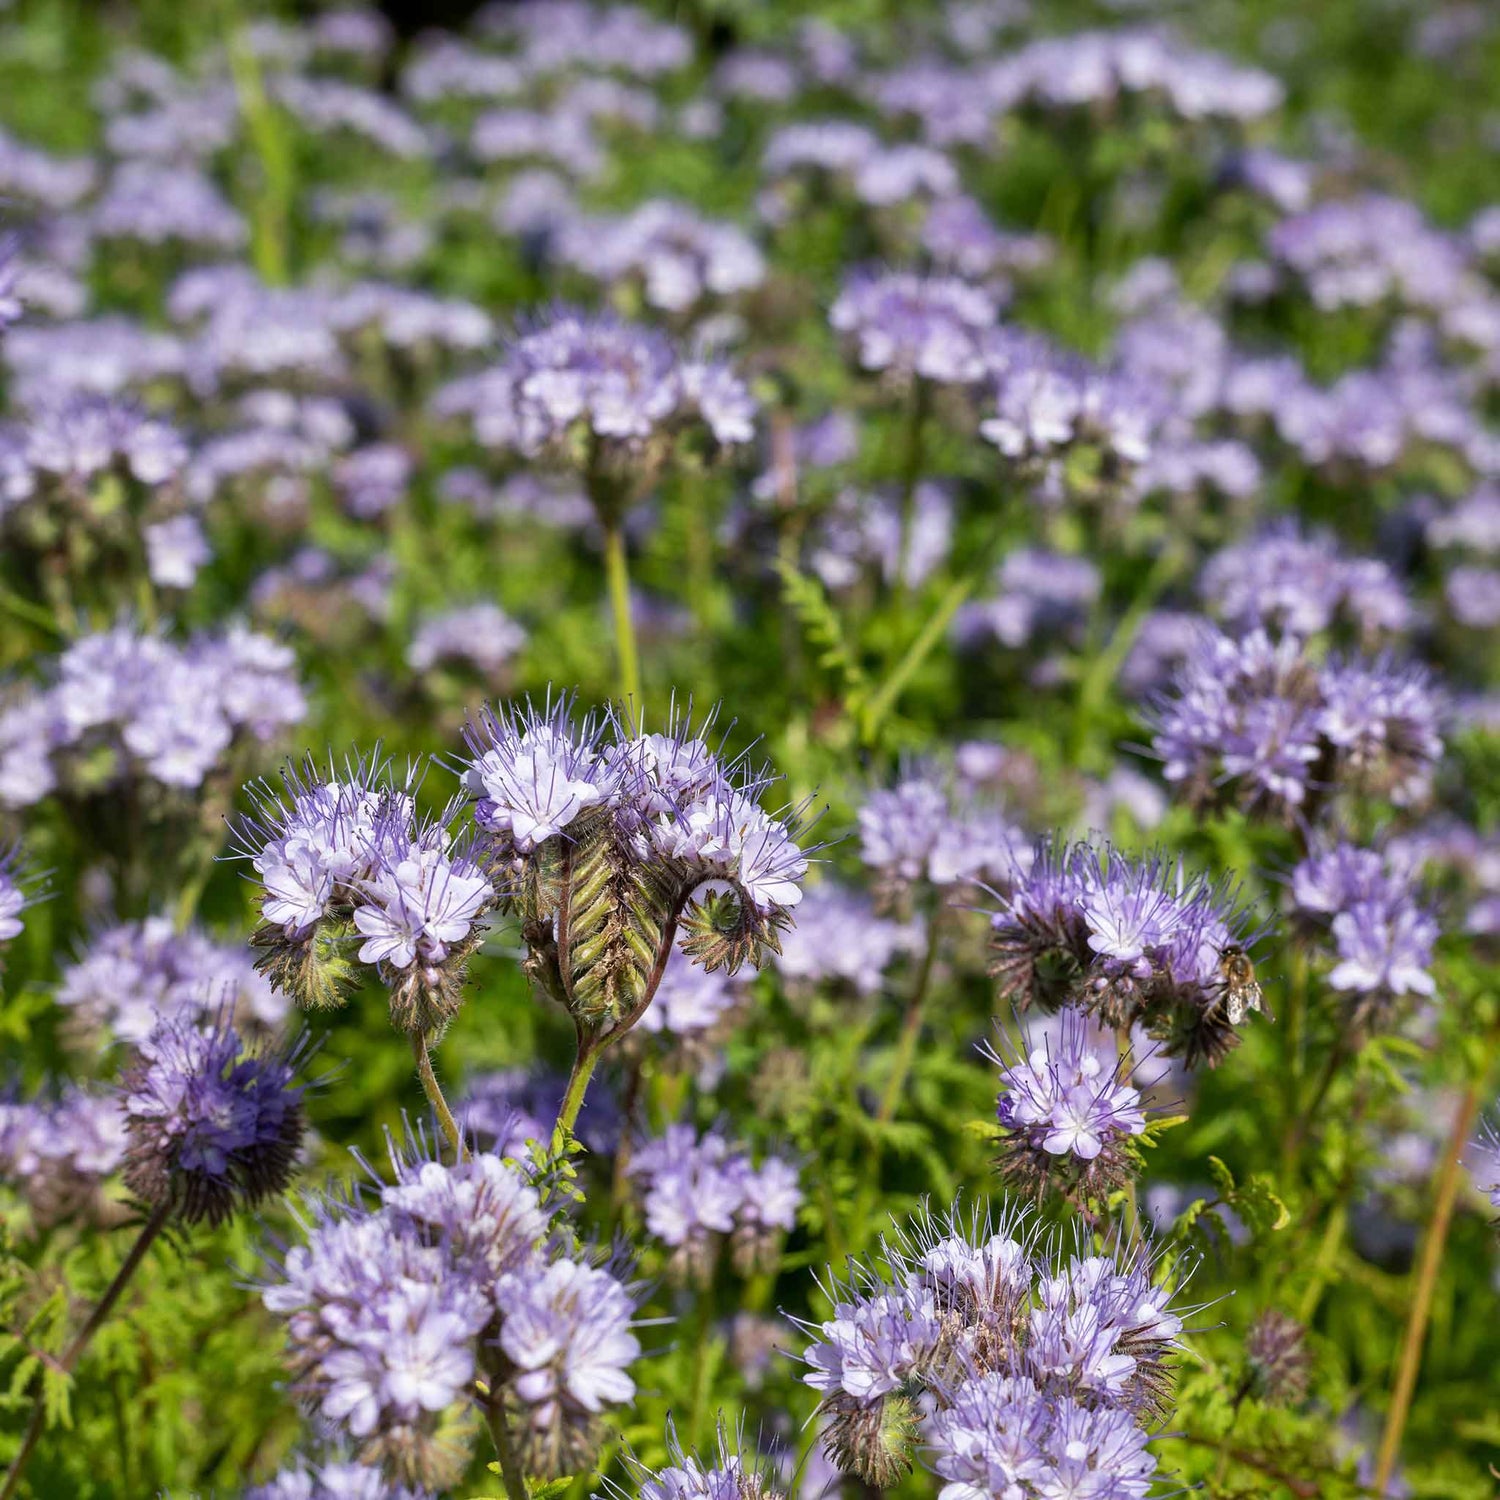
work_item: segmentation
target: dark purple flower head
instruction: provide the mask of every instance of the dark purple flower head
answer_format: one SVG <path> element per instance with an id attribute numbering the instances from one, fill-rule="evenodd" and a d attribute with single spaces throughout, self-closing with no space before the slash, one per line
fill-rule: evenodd
<path id="1" fill-rule="evenodd" d="M 1107 845 L 1043 843 L 1030 867 L 992 918 L 993 969 L 1002 993 L 1020 1007 L 1077 1005 L 1111 1028 L 1141 1023 L 1168 1055 L 1216 1064 L 1235 1043 L 1238 1015 L 1224 963 L 1227 954 L 1244 951 L 1255 939 L 1233 888 L 1188 873 L 1159 856 L 1129 857 Z"/>
<path id="2" fill-rule="evenodd" d="M 293 1083 L 302 1045 L 278 1052 L 250 1052 L 231 1026 L 221 1020 L 206 1028 L 165 1020 L 142 1045 L 123 1079 L 123 1107 L 129 1126 L 124 1180 L 133 1192 L 154 1207 L 170 1206 L 172 1216 L 182 1223 L 221 1222 L 238 1206 L 250 1207 L 285 1190 L 291 1178 L 304 1131 L 303 1088 Z"/>
<path id="3" fill-rule="evenodd" d="M 957 278 L 925 277 L 913 273 L 861 271 L 850 276 L 829 312 L 831 326 L 851 341 L 860 367 L 901 383 L 920 378 L 938 384 L 972 385 L 985 375 L 984 336 L 994 326 L 999 310 L 991 293 Z"/>

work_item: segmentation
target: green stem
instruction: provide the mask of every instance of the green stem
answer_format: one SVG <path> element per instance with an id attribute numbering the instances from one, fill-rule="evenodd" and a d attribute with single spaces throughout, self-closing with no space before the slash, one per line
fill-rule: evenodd
<path id="1" fill-rule="evenodd" d="M 170 1199 L 156 1207 L 144 1224 L 117 1272 L 87 1320 L 58 1360 L 55 1369 L 69 1376 L 94 1336 L 110 1314 L 124 1289 L 169 1218 L 172 1206 Z M 23 1471 L 44 1429 L 46 1422 L 46 1403 L 39 1391 L 21 1446 L 0 1489 L 0 1500 L 9 1500 L 16 1494 Z"/>
<path id="2" fill-rule="evenodd" d="M 483 1403 L 486 1421 L 496 1449 L 502 1477 L 508 1500 L 528 1500 L 528 1489 L 506 1422 L 502 1392 L 493 1385 Z"/>
<path id="3" fill-rule="evenodd" d="M 899 662 L 863 710 L 860 726 L 866 743 L 872 742 L 881 724 L 913 676 L 942 638 L 954 616 L 978 584 L 979 575 L 971 575 L 953 583 Z"/>
<path id="4" fill-rule="evenodd" d="M 926 946 L 906 1010 L 892 1070 L 883 1093 L 876 1118 L 879 1124 L 887 1124 L 893 1119 L 913 1063 L 924 1016 L 925 1004 L 933 975 L 943 924 L 940 911 L 931 920 Z"/>
<path id="5" fill-rule="evenodd" d="M 578 1049 L 552 1134 L 550 1153 L 555 1160 L 561 1156 L 572 1133 L 590 1081 L 602 1048 L 596 1044 L 587 1042 L 580 1036 Z"/>
<path id="6" fill-rule="evenodd" d="M 1310 1099 L 1301 1107 L 1284 1142 L 1284 1162 L 1289 1172 L 1296 1166 L 1302 1150 L 1315 1125 L 1317 1115 L 1339 1071 L 1350 1055 L 1350 1048 L 1341 1036 L 1331 1049 Z"/>
<path id="7" fill-rule="evenodd" d="M 1378 1456 L 1374 1490 L 1377 1495 L 1385 1495 L 1396 1462 L 1420 1366 L 1431 1307 L 1456 1200 L 1461 1171 L 1460 1158 L 1472 1132 L 1478 1112 L 1480 1082 L 1476 1079 L 1467 1089 L 1458 1107 L 1437 1183 L 1432 1214 L 1417 1273 L 1397 1373 Z"/>
<path id="8" fill-rule="evenodd" d="M 619 521 L 605 520 L 605 560 L 607 584 L 613 618 L 619 675 L 619 691 L 627 706 L 638 714 L 642 708 L 638 658 L 630 600 L 628 562 L 623 529 Z"/>
<path id="9" fill-rule="evenodd" d="M 898 597 L 904 599 L 908 591 L 907 577 L 915 519 L 915 497 L 925 458 L 925 432 L 930 404 L 930 385 L 920 376 L 914 379 L 908 408 L 902 459 L 900 498 L 900 523 L 895 585 Z"/>
<path id="10" fill-rule="evenodd" d="M 426 1035 L 415 1031 L 412 1035 L 412 1048 L 424 1092 L 437 1118 L 439 1125 L 457 1160 L 462 1162 L 465 1154 L 460 1129 L 447 1103 L 433 1068 Z"/>

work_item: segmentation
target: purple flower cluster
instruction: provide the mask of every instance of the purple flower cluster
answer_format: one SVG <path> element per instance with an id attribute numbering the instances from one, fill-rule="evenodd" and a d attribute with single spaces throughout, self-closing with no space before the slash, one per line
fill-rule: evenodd
<path id="1" fill-rule="evenodd" d="M 834 330 L 851 340 L 859 366 L 901 384 L 919 379 L 942 385 L 973 385 L 985 375 L 985 337 L 993 328 L 999 313 L 992 293 L 954 277 L 926 277 L 907 272 L 861 272 L 849 277 L 830 310 L 829 320 Z"/>
<path id="2" fill-rule="evenodd" d="M 527 641 L 527 631 L 495 604 L 484 601 L 452 608 L 417 624 L 405 657 L 415 672 L 426 674 L 443 665 L 465 667 L 489 682 L 498 678 Z"/>
<path id="3" fill-rule="evenodd" d="M 1145 1132 L 1146 1116 L 1139 1091 L 1129 1082 L 1126 1061 L 1115 1057 L 1112 1045 L 1077 1010 L 1063 1009 L 1059 1025 L 1034 1041 L 1028 1037 L 986 1054 L 1000 1066 L 999 1123 L 1004 1133 L 997 1165 L 1006 1180 L 1038 1197 L 1050 1188 L 1099 1200 L 1134 1174 L 1135 1161 L 1129 1150 L 1129 1139 Z"/>
<path id="4" fill-rule="evenodd" d="M 1248 919 L 1230 886 L 1190 874 L 1159 856 L 1131 858 L 1108 846 L 1085 842 L 1072 845 L 1047 843 L 992 917 L 992 969 L 1002 995 L 1020 1008 L 1039 1007 L 1047 1012 L 1074 1005 L 1113 1029 L 1141 1024 L 1168 1057 L 1182 1057 L 1189 1066 L 1218 1063 L 1238 1039 L 1224 968 L 1225 954 L 1249 946 Z"/>
<path id="5" fill-rule="evenodd" d="M 984 883 L 1005 889 L 1024 873 L 1031 860 L 1033 841 L 994 807 L 986 804 L 961 780 L 951 782 L 932 768 L 915 767 L 907 771 L 892 789 L 872 792 L 861 807 L 858 820 L 863 862 L 876 876 L 882 901 L 900 902 L 921 882 L 939 890 Z"/>
<path id="6" fill-rule="evenodd" d="M 1403 666 L 1386 657 L 1317 660 L 1297 636 L 1274 639 L 1261 627 L 1235 637 L 1204 627 L 1169 690 L 1157 696 L 1150 710 L 1154 750 L 1164 763 L 1164 774 L 1195 806 L 1230 800 L 1272 816 L 1311 818 L 1317 808 L 1342 791 L 1386 798 L 1398 806 L 1418 805 L 1426 796 L 1442 749 L 1440 701 L 1427 671 L 1416 665 Z"/>
<path id="7" fill-rule="evenodd" d="M 122 1101 L 128 1136 L 124 1175 L 127 1186 L 144 1201 L 189 1225 L 203 1219 L 217 1225 L 239 1205 L 252 1206 L 285 1190 L 295 1168 L 303 1136 L 303 1088 L 293 1082 L 301 1048 L 255 1053 L 222 1018 L 207 1027 L 165 1019 L 144 1042 L 124 1075 Z"/>
<path id="8" fill-rule="evenodd" d="M 1232 627 L 1247 631 L 1257 626 L 1304 638 L 1328 630 L 1339 620 L 1351 624 L 1365 641 L 1407 630 L 1412 621 L 1412 607 L 1388 566 L 1377 560 L 1345 557 L 1330 536 L 1303 537 L 1293 525 L 1283 525 L 1221 550 L 1210 558 L 1199 579 L 1199 593 L 1212 613 Z"/>
<path id="9" fill-rule="evenodd" d="M 427 1032 L 451 1019 L 461 1003 L 467 958 L 484 934 L 483 915 L 497 899 L 490 876 L 468 838 L 455 838 L 451 828 L 460 806 L 454 802 L 434 819 L 417 815 L 412 777 L 399 782 L 386 761 L 350 759 L 340 776 L 331 764 L 326 774 L 309 760 L 301 769 L 286 766 L 280 793 L 263 783 L 251 787 L 258 808 L 240 829 L 241 846 L 262 882 L 262 925 L 254 941 L 264 950 L 259 965 L 275 986 L 306 1006 L 338 1004 L 351 973 L 339 945 L 358 939 L 358 962 L 373 965 L 389 988 L 393 1022 L 402 1030 Z"/>
<path id="10" fill-rule="evenodd" d="M 524 1163 L 530 1156 L 528 1141 L 547 1146 L 564 1097 L 565 1079 L 559 1074 L 518 1069 L 504 1069 L 471 1078 L 456 1108 L 464 1133 L 498 1155 Z M 574 1132 L 589 1151 L 608 1156 L 617 1149 L 621 1134 L 621 1119 L 615 1102 L 602 1078 L 589 1090 Z"/>
<path id="11" fill-rule="evenodd" d="M 1159 1266 L 1147 1255 L 1067 1253 L 1057 1238 L 1042 1236 L 1021 1216 L 964 1222 L 955 1215 L 944 1222 L 924 1218 L 883 1246 L 880 1271 L 854 1264 L 848 1283 L 830 1282 L 826 1292 L 835 1314 L 825 1322 L 804 1324 L 814 1339 L 805 1352 L 807 1383 L 821 1393 L 825 1451 L 839 1468 L 883 1487 L 906 1470 L 912 1442 L 924 1426 L 941 1475 L 970 1482 L 1008 1462 L 1030 1465 L 1013 1476 L 1037 1488 L 990 1491 L 980 1481 L 972 1493 L 1048 1496 L 1087 1479 L 1106 1481 L 1111 1456 L 1129 1457 L 1126 1473 L 1152 1474 L 1141 1425 L 1168 1408 L 1171 1378 L 1167 1361 L 1183 1328 L 1168 1285 L 1157 1284 Z M 1098 1436 L 1048 1447 L 1048 1429 L 1088 1413 L 1099 1417 Z M 1134 1443 L 1104 1412 L 1141 1433 Z"/>
<path id="12" fill-rule="evenodd" d="M 513 342 L 503 363 L 436 398 L 438 412 L 472 412 L 476 434 L 485 445 L 530 457 L 540 455 L 584 475 L 597 506 L 602 484 L 619 503 L 618 486 L 628 499 L 649 483 L 678 434 L 699 428 L 720 448 L 748 443 L 753 436 L 756 405 L 747 388 L 726 364 L 682 356 L 669 338 L 654 329 L 605 317 L 562 310 Z"/>
<path id="13" fill-rule="evenodd" d="M 764 257 L 751 239 L 735 225 L 705 219 L 683 204 L 668 200 L 650 200 L 619 219 L 578 218 L 563 225 L 556 235 L 553 254 L 563 263 L 610 287 L 639 281 L 646 304 L 668 314 L 687 314 L 711 299 L 729 299 L 759 287 L 766 273 Z"/>
<path id="14" fill-rule="evenodd" d="M 112 786 L 134 775 L 181 793 L 193 792 L 244 743 L 268 741 L 303 718 L 307 710 L 290 648 L 236 625 L 221 635 L 200 634 L 183 644 L 124 625 L 74 640 L 57 660 L 53 685 L 25 695 L 0 714 L 0 797 L 14 805 L 30 805 L 58 788 L 69 794 Z"/>
<path id="15" fill-rule="evenodd" d="M 240 944 L 219 943 L 196 927 L 179 932 L 167 917 L 153 917 L 108 927 L 95 933 L 76 959 L 62 968 L 54 997 L 65 1010 L 70 1022 L 91 1037 L 102 1030 L 107 1036 L 131 1044 L 143 1044 L 162 1021 L 195 1023 L 227 1007 L 243 1025 L 268 1029 L 278 1026 L 285 1016 L 285 1003 L 254 969 L 251 957 Z"/>
<path id="16" fill-rule="evenodd" d="M 331 1461 L 309 1467 L 300 1460 L 285 1468 L 265 1484 L 253 1486 L 245 1492 L 245 1500 L 430 1500 L 430 1492 L 403 1485 L 393 1485 L 377 1467 L 349 1462 Z"/>
<path id="17" fill-rule="evenodd" d="M 771 815 L 757 801 L 772 778 L 717 755 L 706 742 L 713 715 L 695 732 L 687 717 L 673 714 L 664 732 L 635 732 L 615 713 L 574 722 L 571 699 L 484 713 L 469 730 L 464 780 L 474 799 L 475 823 L 489 838 L 492 859 L 509 877 L 505 900 L 521 914 L 533 950 L 549 948 L 569 1009 L 610 1029 L 630 1025 L 647 1004 L 664 968 L 678 924 L 684 928 L 683 949 L 704 968 L 734 970 L 775 946 L 799 899 L 808 860 L 796 841 L 796 819 Z M 566 860 L 565 882 L 575 885 L 598 860 L 630 872 L 640 897 L 632 903 L 629 936 L 621 925 L 627 914 L 606 909 L 597 891 L 582 909 L 556 890 L 558 859 Z M 598 936 L 618 931 L 622 946 L 599 951 Z M 708 882 L 727 884 L 730 893 L 696 894 Z M 645 951 L 658 957 L 643 971 Z"/>
<path id="18" fill-rule="evenodd" d="M 29 888 L 19 845 L 0 846 L 0 947 L 9 942 L 25 930 L 22 914 L 37 898 L 35 890 Z"/>
<path id="19" fill-rule="evenodd" d="M 780 1156 L 766 1155 L 757 1167 L 747 1152 L 713 1129 L 700 1135 L 689 1125 L 673 1125 L 661 1136 L 639 1144 L 628 1169 L 640 1188 L 647 1232 L 671 1251 L 674 1271 L 681 1278 L 706 1284 L 712 1277 L 720 1242 L 731 1237 L 736 1265 L 745 1273 L 774 1264 L 781 1239 L 792 1229 L 803 1197 L 795 1165 Z"/>
<path id="20" fill-rule="evenodd" d="M 1102 582 L 1098 567 L 1090 560 L 1037 547 L 1021 547 L 1005 555 L 995 575 L 995 596 L 964 605 L 955 616 L 953 629 L 956 640 L 968 648 L 990 639 L 1012 652 L 1051 641 L 1077 639 L 1100 595 Z"/>
<path id="21" fill-rule="evenodd" d="M 829 985 L 862 997 L 878 994 L 885 983 L 885 972 L 899 955 L 912 953 L 920 944 L 922 933 L 917 921 L 898 922 L 877 914 L 869 897 L 845 886 L 826 882 L 810 888 L 798 910 L 796 926 L 782 939 L 782 951 L 775 961 L 776 972 L 794 989 L 821 990 Z"/>
<path id="22" fill-rule="evenodd" d="M 1353 1025 L 1362 1032 L 1387 1020 L 1395 1007 L 1409 995 L 1429 1000 L 1437 991 L 1430 969 L 1439 926 L 1420 896 L 1414 872 L 1381 851 L 1333 841 L 1315 849 L 1291 872 L 1291 901 L 1295 914 L 1315 931 L 1330 934 L 1336 960 L 1327 980 L 1344 998 Z"/>
<path id="23" fill-rule="evenodd" d="M 631 1328 L 635 1306 L 632 1292 L 611 1271 L 573 1257 L 553 1241 L 550 1215 L 522 1170 L 494 1155 L 479 1152 L 454 1165 L 392 1148 L 395 1183 L 377 1182 L 379 1206 L 334 1199 L 314 1200 L 305 1244 L 291 1247 L 262 1294 L 266 1307 L 286 1320 L 296 1392 L 336 1431 L 353 1443 L 359 1461 L 380 1466 L 388 1478 L 442 1488 L 455 1481 L 465 1459 L 452 1431 L 454 1420 L 473 1401 L 475 1376 L 482 1376 L 503 1403 L 529 1473 L 556 1477 L 587 1463 L 598 1446 L 601 1414 L 634 1394 L 628 1368 L 641 1351 Z"/>
<path id="24" fill-rule="evenodd" d="M 121 1167 L 127 1147 L 127 1122 L 118 1097 L 94 1094 L 69 1084 L 54 1098 L 41 1098 L 22 1103 L 0 1099 L 0 1180 L 14 1186 L 25 1200 L 38 1227 L 98 1216 L 100 1186 Z"/>
<path id="25" fill-rule="evenodd" d="M 678 951 L 669 958 L 655 994 L 637 1024 L 640 1031 L 680 1043 L 700 1038 L 714 1031 L 740 1002 L 741 992 L 733 977 L 720 970 L 706 971 Z M 806 911 L 806 904 L 799 906 L 798 925 L 783 940 L 783 953 L 777 958 L 778 965 L 784 962 L 786 947 L 801 927 Z"/>

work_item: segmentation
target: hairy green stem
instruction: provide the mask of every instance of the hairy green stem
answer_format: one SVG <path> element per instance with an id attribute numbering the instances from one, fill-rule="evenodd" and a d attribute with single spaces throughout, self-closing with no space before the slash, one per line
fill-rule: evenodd
<path id="1" fill-rule="evenodd" d="M 465 1155 L 460 1129 L 447 1103 L 433 1068 L 426 1035 L 419 1031 L 412 1034 L 412 1048 L 423 1090 L 437 1118 L 439 1125 L 457 1160 L 462 1161 Z"/>
<path id="2" fill-rule="evenodd" d="M 638 658 L 630 600 L 628 562 L 623 527 L 617 519 L 605 520 L 605 562 L 607 586 L 613 619 L 619 676 L 619 691 L 627 707 L 638 715 L 642 709 Z"/>
<path id="3" fill-rule="evenodd" d="M 1417 1271 L 1397 1373 L 1378 1455 L 1373 1492 L 1384 1497 L 1397 1460 L 1421 1362 L 1431 1307 L 1457 1196 L 1461 1170 L 1460 1158 L 1473 1130 L 1478 1111 L 1480 1082 L 1477 1078 L 1468 1087 L 1457 1110 L 1436 1187 L 1432 1214 Z"/>
<path id="4" fill-rule="evenodd" d="M 602 1048 L 596 1043 L 586 1041 L 580 1036 L 578 1049 L 552 1134 L 550 1153 L 555 1160 L 561 1156 L 572 1133 L 588 1087 Z"/>
<path id="5" fill-rule="evenodd" d="M 117 1272 L 82 1328 L 76 1334 L 56 1363 L 55 1368 L 65 1375 L 70 1375 L 94 1336 L 105 1321 L 154 1241 L 165 1226 L 171 1211 L 169 1200 L 157 1206 L 144 1224 Z M 16 1494 L 23 1471 L 46 1425 L 46 1404 L 42 1392 L 38 1391 L 22 1444 L 0 1488 L 0 1500 L 9 1500 Z"/>
<path id="6" fill-rule="evenodd" d="M 504 1410 L 503 1393 L 492 1383 L 483 1404 L 486 1422 L 492 1437 L 499 1461 L 501 1474 L 508 1500 L 528 1500 L 528 1488 L 509 1431 Z"/>

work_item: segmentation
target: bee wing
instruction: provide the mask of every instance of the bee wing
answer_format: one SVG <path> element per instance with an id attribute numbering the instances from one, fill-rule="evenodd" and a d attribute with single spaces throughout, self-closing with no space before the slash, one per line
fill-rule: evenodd
<path id="1" fill-rule="evenodd" d="M 1243 991 L 1237 988 L 1229 991 L 1226 996 L 1226 1006 L 1228 1022 L 1233 1026 L 1239 1026 L 1245 1018 L 1247 1007 L 1246 997 Z"/>

